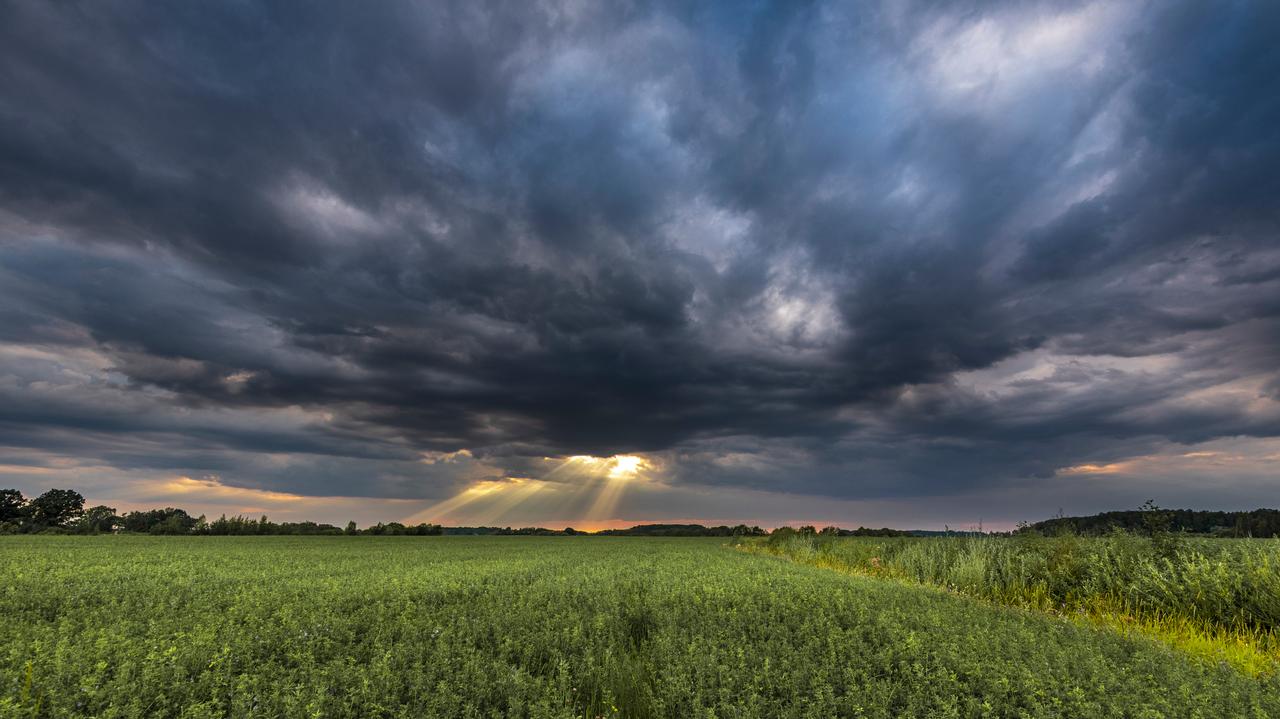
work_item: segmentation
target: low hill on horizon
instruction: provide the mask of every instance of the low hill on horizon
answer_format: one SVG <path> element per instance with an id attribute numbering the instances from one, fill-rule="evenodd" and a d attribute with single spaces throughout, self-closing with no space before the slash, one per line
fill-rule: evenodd
<path id="1" fill-rule="evenodd" d="M 1159 530 L 1222 537 L 1246 537 L 1267 538 L 1280 536 L 1280 509 L 1261 508 L 1248 511 L 1214 511 L 1183 509 L 1160 509 L 1155 507 L 1135 510 L 1110 511 L 1086 516 L 1057 517 L 1029 524 L 1018 531 L 1048 534 L 1071 532 L 1088 535 L 1101 535 L 1116 529 L 1145 533 Z"/>

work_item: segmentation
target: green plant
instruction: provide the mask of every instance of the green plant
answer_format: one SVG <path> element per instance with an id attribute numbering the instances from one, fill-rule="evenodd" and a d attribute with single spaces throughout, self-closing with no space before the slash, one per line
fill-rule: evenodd
<path id="1" fill-rule="evenodd" d="M 1014 611 L 900 581 L 906 564 L 937 577 L 980 575 L 1016 588 L 1020 571 L 1036 572 L 1053 548 L 1019 540 L 793 537 L 787 551 L 807 547 L 810 559 L 883 565 L 877 578 L 851 577 L 816 567 L 732 550 L 715 539 L 446 537 L 426 542 L 414 537 L 268 536 L 188 538 L 104 534 L 96 537 L 18 536 L 0 539 L 0 719 L 36 717 L 601 717 L 1254 717 L 1280 716 L 1280 681 L 1190 659 L 1146 638 L 1081 626 L 1039 613 Z M 1208 589 L 1224 578 L 1213 562 L 1255 566 L 1247 590 L 1271 586 L 1256 557 L 1209 544 L 1191 572 Z M 1115 561 L 1145 557 L 1145 548 L 1120 546 Z M 1075 558 L 1112 550 L 1085 542 Z M 1247 611 L 1270 612 L 1265 599 Z"/>

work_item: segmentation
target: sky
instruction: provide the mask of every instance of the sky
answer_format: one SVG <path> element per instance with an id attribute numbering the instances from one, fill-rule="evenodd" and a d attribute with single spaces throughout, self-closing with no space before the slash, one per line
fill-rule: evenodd
<path id="1" fill-rule="evenodd" d="M 1134 507 L 1149 498 L 1166 507 L 1245 509 L 1280 506 L 1280 3 L 1239 1 L 875 2 L 284 2 L 153 3 L 13 1 L 0 8 L 0 483 L 33 495 L 57 486 L 124 510 L 160 506 L 296 520 L 599 527 L 662 522 L 1008 528 L 1022 520 Z"/>

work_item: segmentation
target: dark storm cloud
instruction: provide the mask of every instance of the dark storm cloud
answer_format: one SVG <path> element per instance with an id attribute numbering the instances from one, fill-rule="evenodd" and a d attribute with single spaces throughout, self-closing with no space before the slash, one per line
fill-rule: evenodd
<path id="1" fill-rule="evenodd" d="M 412 486 L 418 453 L 467 450 L 513 476 L 543 455 L 653 453 L 681 480 L 854 497 L 930 493 L 1040 481 L 1066 466 L 1143 454 L 1167 443 L 1279 435 L 1280 297 L 1280 94 L 1270 89 L 1280 65 L 1273 41 L 1280 13 L 1272 3 L 885 3 L 595 7 L 460 3 L 135 5 L 13 2 L 0 16 L 0 373 L 0 447 L 96 458 L 113 466 L 219 472 L 231 481 L 299 492 L 433 496 Z M 343 470 L 270 470 L 251 458 L 268 453 L 334 458 Z"/>

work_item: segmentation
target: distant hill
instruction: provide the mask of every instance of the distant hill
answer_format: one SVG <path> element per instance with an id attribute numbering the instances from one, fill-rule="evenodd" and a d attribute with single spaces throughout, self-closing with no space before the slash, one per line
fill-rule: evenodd
<path id="1" fill-rule="evenodd" d="M 1058 517 L 1038 522 L 1024 527 L 1020 531 L 1047 534 L 1070 532 L 1088 535 L 1104 534 L 1115 528 L 1148 534 L 1154 528 L 1209 536 L 1232 537 L 1258 537 L 1263 538 L 1280 536 L 1280 509 L 1258 509 L 1250 511 L 1206 511 L 1183 509 L 1149 509 L 1143 510 L 1111 511 L 1082 517 Z"/>

